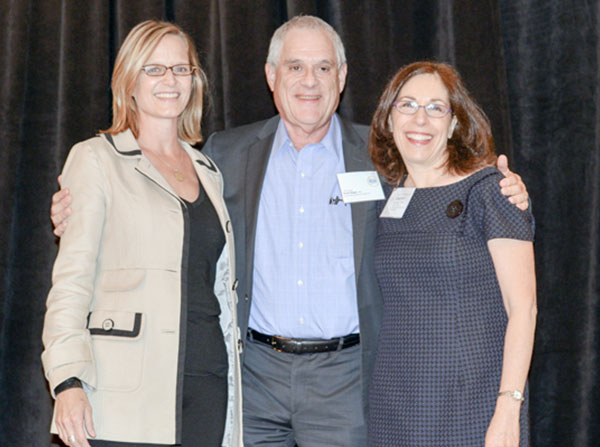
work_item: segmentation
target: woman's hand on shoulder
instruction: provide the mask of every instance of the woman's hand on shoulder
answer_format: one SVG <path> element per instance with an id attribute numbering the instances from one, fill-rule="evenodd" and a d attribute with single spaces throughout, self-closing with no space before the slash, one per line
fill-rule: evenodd
<path id="1" fill-rule="evenodd" d="M 55 420 L 58 430 L 59 436 L 66 446 L 77 447 L 90 447 L 86 433 L 92 438 L 96 436 L 92 419 L 92 409 L 83 388 L 71 388 L 61 392 L 56 396 L 55 411 Z"/>

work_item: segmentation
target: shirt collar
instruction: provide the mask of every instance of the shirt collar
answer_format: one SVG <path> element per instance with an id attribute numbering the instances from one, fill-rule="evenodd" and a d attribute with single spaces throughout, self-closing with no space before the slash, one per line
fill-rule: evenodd
<path id="1" fill-rule="evenodd" d="M 327 132 L 323 139 L 319 142 L 308 146 L 320 146 L 326 150 L 326 153 L 336 157 L 338 161 L 342 155 L 342 150 L 341 131 L 339 121 L 336 113 L 331 117 L 331 122 Z M 297 153 L 290 139 L 286 128 L 282 119 L 280 119 L 274 139 L 271 154 L 271 158 L 279 157 L 282 154 L 289 150 L 293 151 L 294 155 Z"/>

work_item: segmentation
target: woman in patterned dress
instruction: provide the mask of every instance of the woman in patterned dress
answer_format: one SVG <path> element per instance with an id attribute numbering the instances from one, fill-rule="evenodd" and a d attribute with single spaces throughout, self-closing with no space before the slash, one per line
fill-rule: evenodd
<path id="1" fill-rule="evenodd" d="M 528 401 L 526 385 L 533 345 L 536 317 L 536 295 L 533 244 L 533 222 L 531 213 L 517 209 L 500 192 L 498 184 L 501 174 L 493 165 L 496 158 L 488 119 L 470 96 L 455 70 L 444 63 L 417 62 L 402 68 L 387 85 L 373 119 L 369 150 L 375 165 L 388 184 L 385 188 L 387 203 L 380 204 L 375 259 L 377 277 L 385 301 L 375 368 L 369 390 L 369 442 L 371 446 L 433 447 L 438 446 L 528 446 Z"/>

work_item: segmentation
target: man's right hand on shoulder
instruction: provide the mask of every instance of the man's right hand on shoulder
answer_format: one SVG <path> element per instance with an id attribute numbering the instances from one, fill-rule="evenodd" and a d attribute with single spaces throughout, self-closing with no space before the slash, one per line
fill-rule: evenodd
<path id="1" fill-rule="evenodd" d="M 72 203 L 72 197 L 68 188 L 64 188 L 56 192 L 52 197 L 51 210 L 51 218 L 54 228 L 53 233 L 58 237 L 62 236 L 68 224 L 68 218 L 72 211 L 69 205 Z M 61 186 L 61 176 L 58 176 L 58 182 Z"/>

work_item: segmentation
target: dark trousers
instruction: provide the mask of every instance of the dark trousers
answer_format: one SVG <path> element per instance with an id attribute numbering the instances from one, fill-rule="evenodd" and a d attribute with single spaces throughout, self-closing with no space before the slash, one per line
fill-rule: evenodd
<path id="1" fill-rule="evenodd" d="M 243 384 L 244 442 L 246 447 L 268 446 L 279 447 L 292 447 L 296 444 L 300 447 L 366 447 L 366 430 L 362 407 L 360 371 L 360 345 L 354 346 L 341 351 L 310 354 L 293 354 L 278 352 L 259 342 L 247 340 L 242 374 Z"/>

